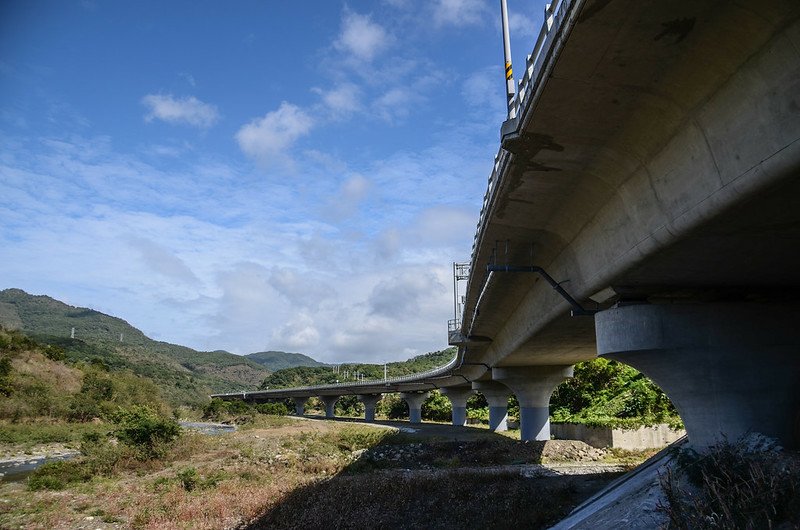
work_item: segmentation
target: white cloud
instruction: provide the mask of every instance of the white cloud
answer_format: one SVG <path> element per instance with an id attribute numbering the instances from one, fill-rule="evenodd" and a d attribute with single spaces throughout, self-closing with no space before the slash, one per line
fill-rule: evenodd
<path id="1" fill-rule="evenodd" d="M 314 278 L 309 278 L 306 273 L 295 268 L 281 267 L 274 267 L 271 273 L 268 282 L 275 290 L 286 298 L 292 308 L 300 307 L 310 309 L 318 309 L 321 303 L 337 296 L 336 290 L 327 284 Z"/>
<path id="2" fill-rule="evenodd" d="M 487 108 L 504 107 L 505 95 L 503 89 L 504 85 L 503 80 L 503 72 L 501 66 L 495 66 L 482 69 L 471 74 L 465 81 L 462 86 L 462 96 L 468 105 L 479 108 Z"/>
<path id="3" fill-rule="evenodd" d="M 305 351 L 316 348 L 319 344 L 320 334 L 314 325 L 313 319 L 307 315 L 302 314 L 285 324 L 273 334 L 272 338 L 273 342 L 283 346 L 285 349 Z"/>
<path id="4" fill-rule="evenodd" d="M 359 205 L 366 197 L 372 185 L 371 181 L 363 175 L 356 173 L 347 178 L 341 185 L 336 195 L 329 201 L 327 206 L 328 212 L 334 219 L 339 220 L 355 214 Z"/>
<path id="5" fill-rule="evenodd" d="M 311 89 L 312 91 L 320 95 L 325 106 L 335 118 L 341 118 L 346 117 L 358 111 L 361 107 L 361 101 L 362 95 L 359 87 L 351 83 L 344 83 L 328 91 L 318 88 Z"/>
<path id="6" fill-rule="evenodd" d="M 509 14 L 509 32 L 515 39 L 520 38 L 534 39 L 538 34 L 542 26 L 536 24 L 533 19 L 523 14 L 513 12 Z"/>
<path id="7" fill-rule="evenodd" d="M 434 247 L 456 246 L 464 240 L 464 234 L 469 234 L 474 231 L 476 222 L 475 213 L 471 209 L 446 205 L 434 205 L 422 211 L 410 230 L 410 240 Z"/>
<path id="8" fill-rule="evenodd" d="M 145 263 L 156 272 L 161 274 L 168 278 L 182 282 L 189 283 L 195 283 L 199 281 L 197 277 L 186 264 L 185 262 L 168 249 L 161 245 L 147 238 L 136 236 L 131 236 L 128 241 L 141 255 Z"/>
<path id="9" fill-rule="evenodd" d="M 434 22 L 440 26 L 450 25 L 457 26 L 464 26 L 477 24 L 484 20 L 491 20 L 492 13 L 489 9 L 484 0 L 437 0 L 434 10 Z"/>
<path id="10" fill-rule="evenodd" d="M 391 123 L 402 120 L 408 116 L 413 104 L 422 101 L 422 98 L 412 91 L 405 87 L 397 87 L 389 90 L 376 99 L 372 105 L 373 113 L 385 121 Z"/>
<path id="11" fill-rule="evenodd" d="M 247 155 L 263 163 L 269 163 L 277 159 L 284 159 L 288 158 L 287 150 L 297 139 L 309 133 L 313 126 L 313 120 L 309 114 L 297 106 L 284 101 L 277 110 L 268 113 L 262 118 L 258 118 L 241 127 L 235 136 L 242 151 Z"/>
<path id="12" fill-rule="evenodd" d="M 150 110 L 145 116 L 145 121 L 150 122 L 156 119 L 175 124 L 186 124 L 201 128 L 208 128 L 214 125 L 219 119 L 219 113 L 215 106 L 204 103 L 193 96 L 176 98 L 170 94 L 150 94 L 142 97 L 142 103 Z"/>
<path id="13" fill-rule="evenodd" d="M 420 313 L 422 303 L 424 299 L 436 298 L 445 292 L 445 288 L 437 279 L 434 274 L 416 270 L 402 273 L 396 277 L 383 281 L 374 287 L 368 301 L 372 314 L 394 319 L 406 320 L 411 315 L 416 315 Z"/>
<path id="14" fill-rule="evenodd" d="M 341 33 L 334 44 L 335 48 L 359 60 L 370 62 L 391 44 L 391 37 L 381 25 L 372 21 L 371 17 L 346 10 L 343 17 Z"/>

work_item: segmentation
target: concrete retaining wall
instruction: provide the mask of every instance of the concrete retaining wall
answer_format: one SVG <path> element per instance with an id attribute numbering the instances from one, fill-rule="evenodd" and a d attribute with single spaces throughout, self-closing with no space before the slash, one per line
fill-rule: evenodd
<path id="1" fill-rule="evenodd" d="M 673 430 L 666 424 L 641 427 L 637 429 L 626 429 L 602 427 L 592 427 L 581 424 L 563 423 L 551 423 L 551 434 L 557 439 L 579 440 L 595 447 L 602 448 L 612 447 L 629 450 L 637 450 L 663 447 L 675 441 L 685 434 L 685 430 Z"/>

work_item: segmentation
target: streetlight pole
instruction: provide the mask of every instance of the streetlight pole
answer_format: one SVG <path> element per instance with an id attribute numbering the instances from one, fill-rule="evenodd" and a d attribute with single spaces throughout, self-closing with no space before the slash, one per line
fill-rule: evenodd
<path id="1" fill-rule="evenodd" d="M 508 119 L 512 119 L 516 117 L 516 109 L 514 103 L 516 92 L 516 84 L 513 76 L 510 41 L 508 17 L 506 0 L 501 0 L 501 6 L 502 24 L 504 51 L 506 89 L 508 112 Z"/>

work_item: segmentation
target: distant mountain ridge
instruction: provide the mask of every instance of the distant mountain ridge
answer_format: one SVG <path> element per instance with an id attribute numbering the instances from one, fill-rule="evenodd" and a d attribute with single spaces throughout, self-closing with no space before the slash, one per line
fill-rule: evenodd
<path id="1" fill-rule="evenodd" d="M 303 354 L 278 351 L 264 351 L 250 354 L 243 356 L 267 368 L 271 371 L 275 371 L 288 368 L 301 367 L 320 367 L 329 366 Z"/>
<path id="2" fill-rule="evenodd" d="M 71 306 L 45 295 L 31 295 L 20 289 L 0 290 L 0 325 L 10 329 L 18 329 L 42 342 L 57 345 L 65 349 L 69 359 L 75 361 L 100 362 L 114 370 L 128 369 L 136 374 L 153 379 L 164 391 L 166 398 L 175 403 L 199 402 L 206 399 L 207 395 L 214 392 L 255 388 L 272 372 L 249 358 L 224 351 L 202 352 L 183 346 L 153 340 L 124 320 L 91 309 Z M 70 337 L 73 326 L 76 330 L 74 339 Z"/>

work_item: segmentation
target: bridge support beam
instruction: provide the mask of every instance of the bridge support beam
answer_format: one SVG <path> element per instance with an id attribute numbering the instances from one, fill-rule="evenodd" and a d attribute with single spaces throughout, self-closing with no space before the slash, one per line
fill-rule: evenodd
<path id="1" fill-rule="evenodd" d="M 452 414 L 452 424 L 458 426 L 465 426 L 467 421 L 467 399 L 475 393 L 470 387 L 447 387 L 440 389 L 441 394 L 445 395 L 451 402 Z"/>
<path id="2" fill-rule="evenodd" d="M 550 397 L 556 386 L 568 378 L 572 377 L 574 367 L 560 365 L 556 366 L 534 366 L 499 368 L 492 368 L 493 379 L 500 382 L 511 389 L 518 399 L 520 407 L 520 436 L 522 441 L 531 440 L 541 441 L 550 439 L 549 408 Z"/>
<path id="3" fill-rule="evenodd" d="M 320 398 L 323 402 L 325 406 L 325 414 L 326 418 L 335 418 L 335 405 L 338 400 L 341 396 L 320 396 Z"/>
<path id="4" fill-rule="evenodd" d="M 488 404 L 489 410 L 489 427 L 491 431 L 496 432 L 506 431 L 508 429 L 507 425 L 508 415 L 508 400 L 511 393 L 510 389 L 504 385 L 495 381 L 475 381 L 471 384 L 473 389 L 480 392 L 485 398 Z"/>
<path id="5" fill-rule="evenodd" d="M 421 423 L 422 420 L 421 415 L 421 406 L 428 396 L 428 392 L 423 392 L 421 393 L 401 393 L 401 398 L 405 400 L 409 408 L 409 423 Z"/>
<path id="6" fill-rule="evenodd" d="M 748 432 L 758 432 L 778 440 L 787 448 L 800 448 L 800 304 L 736 304 L 714 304 L 626 305 L 606 310 L 596 315 L 597 346 L 599 355 L 619 360 L 636 368 L 654 380 L 672 400 L 685 424 L 691 446 L 700 450 L 725 438 L 731 442 Z"/>
<path id="7" fill-rule="evenodd" d="M 293 400 L 295 405 L 295 413 L 299 416 L 303 416 L 305 412 L 305 405 L 310 397 L 295 397 L 291 400 Z"/>
<path id="8" fill-rule="evenodd" d="M 358 399 L 364 404 L 365 408 L 365 422 L 374 422 L 375 418 L 375 412 L 377 403 L 381 400 L 382 394 L 368 394 L 366 395 L 358 395 Z"/>

